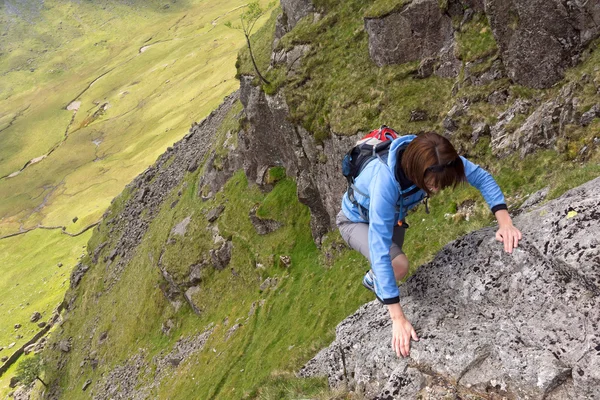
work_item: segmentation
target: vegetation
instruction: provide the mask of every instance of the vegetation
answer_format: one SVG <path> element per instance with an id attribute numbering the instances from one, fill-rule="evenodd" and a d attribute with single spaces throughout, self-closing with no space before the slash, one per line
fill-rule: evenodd
<path id="1" fill-rule="evenodd" d="M 38 355 L 25 359 L 18 365 L 17 372 L 17 377 L 20 383 L 24 385 L 29 385 L 36 380 L 40 381 L 47 388 L 47 384 L 40 378 L 42 371 L 42 361 Z"/>
<path id="2" fill-rule="evenodd" d="M 87 397 L 80 389 L 89 378 L 97 391 L 110 371 L 139 356 L 150 368 L 141 370 L 138 388 L 148 388 L 159 368 L 157 362 L 179 342 L 211 330 L 204 348 L 168 370 L 158 385 L 148 389 L 150 398 L 257 398 L 262 399 L 301 398 L 351 398 L 348 393 L 329 393 L 325 379 L 298 379 L 293 373 L 333 339 L 336 324 L 362 304 L 373 299 L 372 293 L 363 289 L 359 282 L 368 265 L 366 259 L 346 247 L 338 232 L 330 232 L 319 250 L 311 240 L 309 210 L 298 202 L 295 183 L 280 166 L 269 169 L 267 179 L 273 189 L 265 194 L 239 170 L 211 200 L 199 201 L 197 181 L 207 168 L 206 159 L 202 168 L 187 174 L 183 183 L 172 191 L 132 257 L 112 287 L 106 278 L 116 263 L 108 265 L 102 257 L 110 252 L 118 238 L 105 221 L 95 229 L 82 262 L 92 266 L 76 291 L 68 291 L 67 298 L 77 297 L 60 330 L 53 333 L 52 343 L 72 337 L 72 350 L 67 356 L 49 346 L 44 355 L 47 381 L 57 383 L 72 399 Z M 469 111 L 458 117 L 461 127 L 451 139 L 474 160 L 494 174 L 512 211 L 534 192 L 549 186 L 551 199 L 600 174 L 598 150 L 581 153 L 582 146 L 589 145 L 600 125 L 598 118 L 586 128 L 570 128 L 556 150 L 542 151 L 522 159 L 516 154 L 500 161 L 492 154 L 489 135 L 471 143 L 471 123 L 482 121 L 489 123 L 519 95 L 539 102 L 556 94 L 557 88 L 545 91 L 528 90 L 503 80 L 476 87 L 462 80 L 453 93 L 454 80 L 435 77 L 415 79 L 416 63 L 378 68 L 369 60 L 363 15 L 383 13 L 402 5 L 404 1 L 358 1 L 336 2 L 321 0 L 314 2 L 323 14 L 319 21 L 309 15 L 278 43 L 278 50 L 309 44 L 310 49 L 294 72 L 281 64 L 266 72 L 269 83 L 256 81 L 268 94 L 281 90 L 286 97 L 294 120 L 323 140 L 332 132 L 347 134 L 365 131 L 384 122 L 405 133 L 439 129 L 444 113 L 459 99 L 469 99 Z M 408 216 L 410 227 L 404 249 L 411 261 L 411 273 L 447 243 L 472 230 L 493 224 L 492 214 L 477 191 L 469 186 L 442 192 L 431 199 L 429 216 L 421 206 Z M 459 53 L 463 60 L 474 63 L 478 74 L 491 67 L 496 56 L 495 44 L 485 37 L 486 21 L 476 18 L 459 33 Z M 252 36 L 252 48 L 245 47 L 238 56 L 238 76 L 268 69 L 277 11 L 264 17 L 265 25 Z M 214 138 L 214 168 L 221 169 L 227 153 L 236 145 L 236 133 L 244 124 L 240 102 L 230 112 Z M 179 285 L 187 284 L 191 267 L 200 265 L 199 290 L 189 294 L 199 314 L 186 303 L 176 307 L 165 296 L 164 270 Z M 566 82 L 578 82 L 583 74 L 589 74 L 589 82 L 582 82 L 580 111 L 584 112 L 594 104 L 591 82 L 600 75 L 594 68 L 600 53 L 596 48 L 581 66 L 567 74 Z M 219 248 L 225 239 L 233 243 L 231 262 L 224 270 L 213 269 L 210 252 Z M 283 226 L 271 233 L 259 236 L 249 218 L 253 210 L 258 218 L 277 220 Z M 128 188 L 109 207 L 106 220 L 115 218 L 133 195 Z M 504 105 L 494 106 L 484 100 L 496 90 L 508 90 L 511 99 Z M 189 217 L 190 221 L 184 235 L 172 235 L 172 227 Z M 222 205 L 224 209 L 215 223 L 208 223 L 206 213 Z M 410 121 L 410 111 L 420 109 L 428 114 L 426 121 Z M 103 242 L 108 242 L 94 265 L 89 257 Z M 279 261 L 281 256 L 291 257 L 289 268 Z M 88 363 L 92 355 L 100 362 L 95 369 Z M 173 115 L 161 116 L 162 129 Z M 169 320 L 173 327 L 167 334 L 162 329 Z M 89 124 L 90 128 L 106 117 L 106 113 Z M 10 123 L 6 116 L 0 116 L 0 123 Z"/>
<path id="3" fill-rule="evenodd" d="M 267 85 L 271 83 L 265 79 L 257 65 L 252 51 L 252 47 L 250 38 L 256 23 L 267 11 L 262 9 L 257 0 L 256 2 L 249 3 L 245 12 L 240 17 L 240 24 L 234 26 L 229 20 L 225 25 L 230 28 L 240 30 L 244 35 L 247 47 L 254 70 L 263 83 Z M 275 5 L 271 2 L 267 8 L 271 8 Z"/>

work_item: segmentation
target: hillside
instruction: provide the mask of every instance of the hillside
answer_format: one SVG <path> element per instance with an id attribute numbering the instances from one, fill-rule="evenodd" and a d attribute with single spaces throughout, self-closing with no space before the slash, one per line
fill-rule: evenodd
<path id="1" fill-rule="evenodd" d="M 225 22 L 238 20 L 244 3 L 240 1 L 207 2 L 203 1 L 9 1 L 0 2 L 0 263 L 4 272 L 0 284 L 0 360 L 11 355 L 42 330 L 38 323 L 48 323 L 66 291 L 71 270 L 82 256 L 95 226 L 111 202 L 133 178 L 154 162 L 167 148 L 186 134 L 193 121 L 203 119 L 238 86 L 235 76 L 235 57 L 244 40 L 243 35 L 225 26 Z M 43 319 L 35 323 L 28 322 L 35 312 L 42 313 Z M 2 387 L 9 381 L 2 375 Z"/>
<path id="2" fill-rule="evenodd" d="M 600 72 L 600 9 L 589 3 L 567 9 L 559 2 L 495 1 L 330 1 L 282 0 L 281 7 L 253 37 L 258 65 L 270 83 L 261 85 L 254 76 L 247 50 L 240 51 L 237 64 L 240 88 L 126 187 L 105 212 L 71 278 L 62 317 L 41 353 L 48 389 L 38 383 L 32 392 L 43 398 L 362 398 L 401 396 L 396 392 L 382 393 L 386 382 L 402 381 L 401 366 L 377 363 L 393 355 L 388 346 L 377 348 L 377 358 L 354 352 L 347 366 L 366 363 L 383 372 L 369 375 L 369 382 L 336 385 L 339 364 L 323 365 L 314 378 L 299 378 L 294 375 L 323 348 L 333 343 L 359 343 L 360 332 L 336 339 L 336 325 L 373 297 L 359 284 L 368 262 L 348 249 L 333 227 L 345 182 L 339 171 L 339 159 L 363 132 L 384 123 L 405 134 L 434 130 L 448 137 L 462 153 L 492 172 L 505 193 L 512 213 L 555 198 L 599 176 Z M 463 187 L 433 196 L 430 215 L 421 207 L 409 215 L 410 228 L 405 247 L 413 268 L 403 300 L 418 302 L 421 282 L 436 283 L 458 308 L 452 315 L 466 315 L 467 307 L 453 283 L 433 278 L 444 265 L 426 264 L 448 243 L 474 230 L 482 229 L 454 243 L 435 258 L 449 264 L 463 262 L 462 244 L 491 236 L 492 215 L 475 188 Z M 490 371 L 507 369 L 504 359 L 489 357 L 488 375 L 475 382 L 470 398 L 519 398 L 520 383 L 495 386 Z M 596 382 L 597 377 L 578 378 L 575 365 L 568 365 L 541 391 L 526 392 L 532 398 L 543 398 L 562 382 Z M 524 214 L 520 220 L 530 248 L 538 248 L 552 232 L 534 226 L 535 214 Z M 563 205 L 558 212 L 550 202 L 547 209 L 569 220 L 580 212 L 583 223 L 593 226 L 598 214 L 586 205 Z M 487 271 L 496 264 L 516 268 L 489 240 L 480 257 Z M 448 358 L 430 357 L 436 372 L 455 385 L 463 377 Z M 356 318 L 383 310 L 373 301 L 338 328 L 338 335 Z M 528 383 L 536 381 L 535 358 L 523 357 Z M 597 303 L 598 293 L 573 278 L 574 291 L 582 286 L 591 305 Z M 446 345 L 461 329 L 435 331 L 439 342 Z M 538 290 L 560 290 L 560 275 L 544 283 Z M 385 337 L 381 318 L 369 325 L 375 337 Z M 571 396 L 569 386 L 553 398 L 585 398 L 583 391 Z M 476 281 L 477 274 L 467 267 L 459 279 Z M 484 361 L 474 349 L 466 367 Z M 597 271 L 581 263 L 592 282 L 597 282 Z M 596 364 L 582 358 L 584 375 Z M 540 339 L 557 325 L 540 328 Z M 531 36 L 530 25 L 534 23 L 541 36 Z M 432 331 L 436 321 L 431 320 L 421 326 Z M 540 315 L 550 311 L 543 302 L 539 306 Z M 448 393 L 429 393 L 430 398 L 441 398 Z M 540 46 L 547 50 L 543 57 L 534 50 Z M 516 301 L 518 289 L 505 301 Z M 490 332 L 499 326 L 486 320 Z M 544 68 L 531 69 L 542 60 Z M 484 313 L 501 309 L 492 305 Z M 591 357 L 591 347 L 581 357 Z"/>

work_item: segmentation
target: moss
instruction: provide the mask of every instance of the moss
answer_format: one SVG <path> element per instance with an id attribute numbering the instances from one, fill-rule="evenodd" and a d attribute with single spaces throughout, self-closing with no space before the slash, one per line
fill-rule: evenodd
<path id="1" fill-rule="evenodd" d="M 277 182 L 285 178 L 286 174 L 285 168 L 283 167 L 271 167 L 273 168 L 269 168 L 268 172 L 267 183 L 272 184 Z"/>
<path id="2" fill-rule="evenodd" d="M 459 30 L 457 37 L 458 48 L 457 49 L 458 57 L 465 62 L 476 60 L 497 53 L 498 49 L 486 15 L 477 13 L 472 20 L 462 26 Z"/>

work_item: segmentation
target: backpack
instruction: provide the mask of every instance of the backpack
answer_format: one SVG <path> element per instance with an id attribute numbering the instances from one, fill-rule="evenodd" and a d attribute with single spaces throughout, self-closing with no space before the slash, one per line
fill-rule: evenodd
<path id="1" fill-rule="evenodd" d="M 346 177 L 348 184 L 348 198 L 358 209 L 362 218 L 368 221 L 367 215 L 368 211 L 355 200 L 354 191 L 363 196 L 368 198 L 368 195 L 358 190 L 355 185 L 355 180 L 365 167 L 373 160 L 378 159 L 388 154 L 390 146 L 393 140 L 400 137 L 395 131 L 383 124 L 379 129 L 375 129 L 358 141 L 355 146 L 346 153 L 342 161 L 342 174 Z"/>

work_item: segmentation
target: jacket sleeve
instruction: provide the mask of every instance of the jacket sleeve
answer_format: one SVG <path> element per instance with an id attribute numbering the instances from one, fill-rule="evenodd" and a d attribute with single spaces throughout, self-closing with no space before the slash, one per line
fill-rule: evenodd
<path id="1" fill-rule="evenodd" d="M 470 185 L 471 185 L 479 190 L 493 213 L 502 209 L 506 210 L 507 208 L 503 194 L 500 188 L 492 176 L 485 170 L 478 165 L 473 163 L 461 156 L 465 170 L 465 174 Z"/>
<path id="2" fill-rule="evenodd" d="M 396 220 L 396 203 L 399 195 L 397 185 L 391 172 L 387 166 L 382 165 L 378 173 L 374 175 L 370 190 L 369 225 L 369 248 L 371 260 L 371 267 L 375 276 L 375 289 L 377 297 L 382 303 L 387 304 L 399 303 L 399 292 L 394 275 L 389 252 L 392 241 L 393 231 Z"/>

